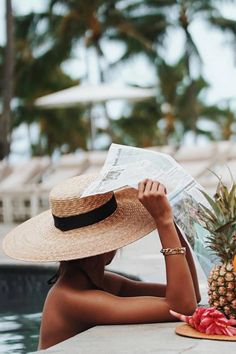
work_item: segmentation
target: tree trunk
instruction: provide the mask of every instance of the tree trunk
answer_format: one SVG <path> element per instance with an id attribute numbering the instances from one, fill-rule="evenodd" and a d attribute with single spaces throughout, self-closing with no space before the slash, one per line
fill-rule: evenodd
<path id="1" fill-rule="evenodd" d="M 99 44 L 99 42 L 97 42 L 95 46 L 96 53 L 97 57 L 97 71 L 98 69 L 100 83 L 105 83 L 105 79 L 103 70 L 101 65 L 101 61 L 103 57 L 104 58 L 100 47 Z M 107 132 L 110 138 L 112 144 L 114 136 L 112 128 L 112 120 L 109 115 L 107 107 L 106 102 L 102 103 L 102 104 L 104 112 L 104 115 L 107 121 Z"/>
<path id="2" fill-rule="evenodd" d="M 2 99 L 3 97 L 3 104 L 2 115 L 0 121 L 0 160 L 9 155 L 10 149 L 10 138 L 11 116 L 11 102 L 13 91 L 13 69 L 14 65 L 13 50 L 13 22 L 12 5 L 11 0 L 5 0 L 6 8 L 6 44 L 4 58 L 3 86 Z"/>

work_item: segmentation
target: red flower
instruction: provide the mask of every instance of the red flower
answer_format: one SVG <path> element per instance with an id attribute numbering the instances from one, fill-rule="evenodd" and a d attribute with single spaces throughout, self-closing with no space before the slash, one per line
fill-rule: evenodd
<path id="1" fill-rule="evenodd" d="M 231 326 L 236 326 L 236 320 L 231 319 L 229 320 L 219 311 L 213 307 L 209 308 L 204 308 L 198 307 L 192 316 L 187 316 L 183 315 L 171 310 L 170 311 L 171 314 L 181 320 L 187 323 L 194 328 L 200 332 L 213 335 L 213 334 L 218 335 L 223 335 L 232 336 L 236 335 L 236 328 Z"/>

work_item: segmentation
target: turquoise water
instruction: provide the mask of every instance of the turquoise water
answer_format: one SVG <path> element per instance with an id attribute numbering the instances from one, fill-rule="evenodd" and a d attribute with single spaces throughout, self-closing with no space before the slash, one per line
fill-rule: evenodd
<path id="1" fill-rule="evenodd" d="M 39 330 L 41 318 L 41 313 L 29 314 L 18 314 L 4 313 L 0 313 L 0 353 L 3 354 L 25 354 L 36 351 L 38 344 Z"/>

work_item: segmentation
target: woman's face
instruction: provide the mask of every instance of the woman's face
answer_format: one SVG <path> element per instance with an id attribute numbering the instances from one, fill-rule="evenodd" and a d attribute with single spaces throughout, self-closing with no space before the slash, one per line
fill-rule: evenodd
<path id="1" fill-rule="evenodd" d="M 113 250 L 115 251 L 108 252 L 105 254 L 106 258 L 106 265 L 110 264 L 115 256 L 117 251 L 118 250 Z"/>

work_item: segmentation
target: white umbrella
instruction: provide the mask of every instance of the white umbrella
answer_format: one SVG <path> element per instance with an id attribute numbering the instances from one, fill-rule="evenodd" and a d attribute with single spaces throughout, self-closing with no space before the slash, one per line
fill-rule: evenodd
<path id="1" fill-rule="evenodd" d="M 51 109 L 56 108 L 65 108 L 74 107 L 83 104 L 88 105 L 90 108 L 91 141 L 91 149 L 95 148 L 94 147 L 94 142 L 96 134 L 96 129 L 92 115 L 91 108 L 93 104 L 100 103 L 104 103 L 108 101 L 114 100 L 137 101 L 141 101 L 152 98 L 156 96 L 156 92 L 155 88 L 148 89 L 146 88 L 140 88 L 129 86 L 117 86 L 105 84 L 95 85 L 87 85 L 79 85 L 50 94 L 39 98 L 35 100 L 35 105 L 42 108 L 47 108 Z"/>
<path id="2" fill-rule="evenodd" d="M 155 89 L 140 88 L 129 86 L 116 86 L 104 84 L 98 85 L 79 85 L 63 90 L 38 98 L 35 102 L 36 106 L 44 108 L 62 108 L 71 107 L 75 106 L 79 104 L 89 104 L 109 101 L 114 100 L 119 100 L 136 101 L 148 99 L 155 97 L 156 93 Z"/>

